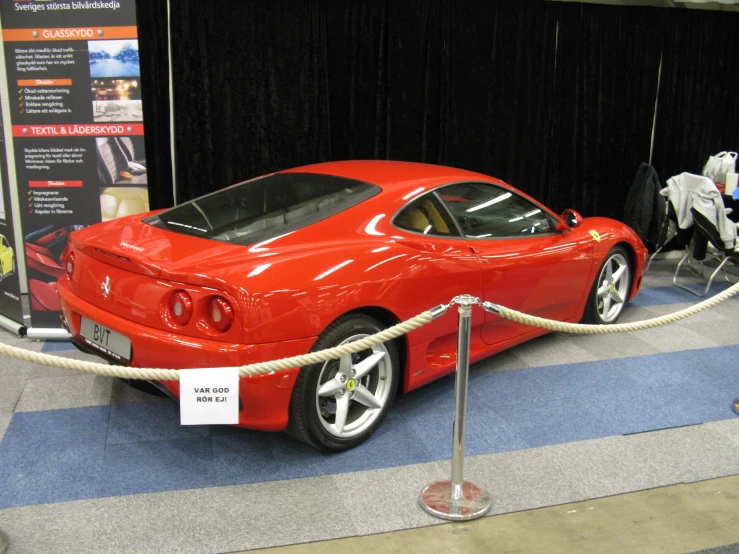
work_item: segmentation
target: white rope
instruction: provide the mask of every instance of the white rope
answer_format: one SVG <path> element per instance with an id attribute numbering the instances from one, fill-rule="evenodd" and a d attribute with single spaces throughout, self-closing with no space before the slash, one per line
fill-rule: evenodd
<path id="1" fill-rule="evenodd" d="M 575 324 L 551 320 L 529 315 L 501 306 L 489 308 L 489 304 L 484 306 L 486 310 L 494 312 L 506 319 L 531 326 L 557 331 L 578 334 L 604 334 L 637 331 L 657 327 L 668 323 L 672 323 L 701 312 L 729 298 L 739 292 L 739 282 L 718 294 L 697 304 L 673 313 L 647 320 L 629 323 L 610 325 Z"/>
<path id="2" fill-rule="evenodd" d="M 628 332 L 656 327 L 680 320 L 703 311 L 729 298 L 739 292 L 739 282 L 724 291 L 695 305 L 671 314 L 639 322 L 611 325 L 598 325 L 576 324 L 540 318 L 487 302 L 481 304 L 483 308 L 511 321 L 555 331 L 580 334 L 602 334 Z M 327 361 L 362 351 L 400 336 L 420 327 L 433 320 L 434 316 L 430 310 L 375 334 L 356 341 L 320 351 L 267 362 L 260 362 L 239 367 L 239 376 L 245 377 L 285 370 Z M 5 344 L 0 344 L 0 354 L 32 363 L 106 376 L 159 381 L 179 381 L 179 371 L 172 369 L 138 368 L 71 359 L 27 350 Z"/>
<path id="3" fill-rule="evenodd" d="M 250 364 L 239 368 L 239 375 L 243 377 L 257 375 L 309 365 L 339 358 L 345 355 L 356 353 L 393 339 L 420 327 L 433 319 L 432 311 L 426 311 L 414 317 L 375 334 L 356 341 L 320 351 L 273 361 Z M 171 369 L 137 368 L 71 359 L 27 350 L 0 343 L 0 354 L 33 363 L 107 376 L 161 381 L 179 381 L 179 371 Z"/>

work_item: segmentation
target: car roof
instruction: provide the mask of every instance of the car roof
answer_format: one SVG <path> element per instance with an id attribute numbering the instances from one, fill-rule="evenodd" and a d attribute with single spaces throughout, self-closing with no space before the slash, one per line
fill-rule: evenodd
<path id="1" fill-rule="evenodd" d="M 430 186 L 457 181 L 480 180 L 490 181 L 502 184 L 498 179 L 478 173 L 461 169 L 438 165 L 413 162 L 377 160 L 352 160 L 320 163 L 289 169 L 288 172 L 304 172 L 326 174 L 358 180 L 377 185 L 385 189 L 391 188 L 396 191 L 411 190 L 419 186 Z"/>

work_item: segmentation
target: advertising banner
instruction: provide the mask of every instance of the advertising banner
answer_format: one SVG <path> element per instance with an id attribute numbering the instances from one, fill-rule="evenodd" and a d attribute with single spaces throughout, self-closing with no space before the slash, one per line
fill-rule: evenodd
<path id="1" fill-rule="evenodd" d="M 56 280 L 65 272 L 63 254 L 70 233 L 87 225 L 149 210 L 135 4 L 134 0 L 107 1 L 103 0 L 0 0 L 7 81 L 11 100 L 11 117 L 16 176 L 24 241 L 32 326 L 37 327 L 59 327 L 60 307 L 56 292 Z"/>
<path id="2" fill-rule="evenodd" d="M 19 324 L 23 324 L 23 314 L 18 266 L 13 218 L 11 206 L 11 199 L 5 153 L 4 133 L 0 127 L 0 180 L 2 184 L 2 192 L 0 196 L 0 314 L 14 321 Z"/>

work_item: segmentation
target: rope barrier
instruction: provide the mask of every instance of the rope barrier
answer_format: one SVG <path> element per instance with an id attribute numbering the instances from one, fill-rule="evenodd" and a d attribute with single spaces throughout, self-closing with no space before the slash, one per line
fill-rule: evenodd
<path id="1" fill-rule="evenodd" d="M 729 298 L 739 292 L 739 282 L 718 294 L 695 305 L 673 313 L 643 321 L 629 323 L 609 325 L 576 324 L 551 320 L 530 315 L 487 302 L 481 304 L 484 310 L 497 314 L 506 319 L 531 326 L 544 328 L 550 330 L 578 334 L 604 334 L 637 331 L 657 327 L 668 323 L 672 323 L 701 312 Z"/>
<path id="2" fill-rule="evenodd" d="M 515 322 L 561 332 L 580 334 L 604 334 L 626 332 L 652 328 L 678 321 L 714 306 L 739 292 L 739 282 L 724 291 L 695 305 L 671 314 L 637 322 L 609 325 L 576 324 L 546 319 L 524 313 L 502 306 L 463 295 L 472 304 L 478 304 L 485 310 Z M 265 362 L 244 365 L 239 368 L 239 377 L 247 377 L 310 365 L 327 361 L 356 353 L 396 338 L 428 323 L 445 312 L 460 297 L 456 297 L 450 304 L 438 306 L 368 337 L 321 351 Z M 31 351 L 5 344 L 0 344 L 0 354 L 32 363 L 106 376 L 159 381 L 179 381 L 179 371 L 174 369 L 138 368 L 78 360 Z"/>
<path id="3" fill-rule="evenodd" d="M 243 377 L 252 376 L 314 364 L 356 353 L 396 338 L 426 324 L 443 312 L 439 312 L 437 307 L 365 338 L 328 349 L 297 356 L 246 365 L 239 368 L 239 375 Z M 170 369 L 138 368 L 77 360 L 31 351 L 5 344 L 0 344 L 0 353 L 23 361 L 112 377 L 164 381 L 179 381 L 179 370 Z"/>

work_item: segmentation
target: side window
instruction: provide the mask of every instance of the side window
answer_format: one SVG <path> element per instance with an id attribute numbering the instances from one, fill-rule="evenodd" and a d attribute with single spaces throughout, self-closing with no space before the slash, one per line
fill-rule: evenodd
<path id="1" fill-rule="evenodd" d="M 459 236 L 458 230 L 446 210 L 433 194 L 425 194 L 408 204 L 395 216 L 393 223 L 400 228 L 407 230 L 424 234 L 447 236 Z"/>
<path id="2" fill-rule="evenodd" d="M 490 184 L 474 183 L 463 183 L 448 186 L 439 190 L 439 194 L 454 216 L 466 237 L 473 238 L 497 238 L 540 234 L 553 232 L 552 224 L 546 213 L 536 205 L 505 188 Z"/>

